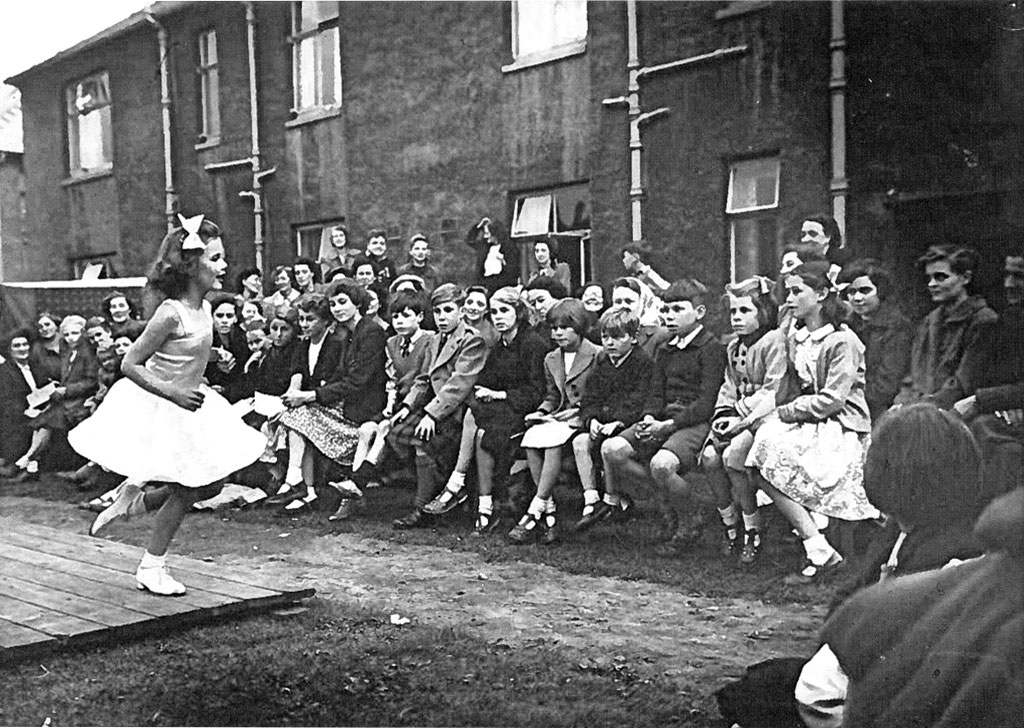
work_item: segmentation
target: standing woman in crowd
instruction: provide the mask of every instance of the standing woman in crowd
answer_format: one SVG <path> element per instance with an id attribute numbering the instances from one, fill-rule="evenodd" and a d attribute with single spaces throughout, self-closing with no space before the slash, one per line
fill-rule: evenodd
<path id="1" fill-rule="evenodd" d="M 871 425 L 864 393 L 864 346 L 843 323 L 847 313 L 829 276 L 829 263 L 802 264 L 786 278 L 787 305 L 803 327 L 796 330 L 789 343 L 789 364 L 799 381 L 800 395 L 777 409 L 777 416 L 767 420 L 757 432 L 745 465 L 759 471 L 758 482 L 802 538 L 807 561 L 796 580 L 811 580 L 836 567 L 843 559 L 820 532 L 811 512 L 843 520 L 854 521 L 879 517 L 878 511 L 868 502 L 863 486 L 863 460 Z"/>
<path id="2" fill-rule="evenodd" d="M 538 268 L 530 277 L 527 283 L 539 277 L 553 278 L 563 285 L 566 291 L 572 290 L 571 273 L 568 264 L 557 260 L 557 247 L 553 241 L 539 241 L 534 244 L 534 255 Z"/>
<path id="3" fill-rule="evenodd" d="M 891 272 L 874 259 L 858 259 L 844 267 L 837 280 L 838 284 L 846 284 L 845 293 L 853 312 L 848 321 L 850 328 L 858 335 L 865 347 L 866 382 L 865 395 L 872 420 L 877 420 L 892 405 L 910 365 L 910 353 L 914 331 L 912 322 L 903 314 L 894 298 L 894 282 Z"/>
<path id="4" fill-rule="evenodd" d="M 659 312 L 660 302 L 651 289 L 635 277 L 622 277 L 615 280 L 612 286 L 611 307 L 629 309 L 640 321 L 640 329 L 638 333 L 638 345 L 652 358 L 658 345 L 672 337 L 661 323 Z"/>
<path id="5" fill-rule="evenodd" d="M 476 251 L 476 282 L 484 286 L 488 291 L 493 292 L 502 287 L 516 285 L 519 279 L 520 258 L 518 246 L 506 238 L 499 224 L 485 216 L 470 229 L 465 242 Z"/>
<path id="6" fill-rule="evenodd" d="M 309 258 L 305 257 L 298 257 L 293 261 L 292 268 L 296 283 L 296 289 L 302 294 L 319 292 L 320 288 L 321 277 L 319 269 L 315 262 Z"/>
<path id="7" fill-rule="evenodd" d="M 62 352 L 61 339 L 58 334 L 59 318 L 50 312 L 43 312 L 38 314 L 35 321 L 37 336 L 31 347 L 31 360 L 34 366 L 44 378 L 43 384 L 47 381 L 58 381 L 61 376 L 61 356 Z"/>
<path id="8" fill-rule="evenodd" d="M 112 338 L 118 338 L 124 335 L 133 341 L 140 336 L 146 324 L 139 320 L 139 313 L 134 303 L 128 299 L 124 292 L 114 291 L 104 298 L 102 309 L 110 325 Z"/>
<path id="9" fill-rule="evenodd" d="M 264 436 L 244 424 L 224 398 L 203 384 L 203 373 L 209 359 L 212 340 L 212 316 L 204 295 L 221 287 L 227 264 L 218 226 L 200 216 L 187 219 L 178 216 L 184 227 L 172 230 L 164 237 L 148 283 L 165 296 L 141 335 L 125 355 L 122 367 L 125 377 L 115 383 L 96 412 L 68 434 L 69 442 L 82 456 L 129 479 L 131 483 L 164 482 L 169 484 L 143 494 L 137 486 L 124 484 L 113 504 L 98 516 L 91 530 L 94 536 L 115 519 L 158 510 L 148 547 L 136 572 L 137 587 L 161 595 L 181 595 L 186 590 L 166 569 L 166 553 L 172 538 L 204 486 L 215 483 L 258 459 L 264 448 Z"/>

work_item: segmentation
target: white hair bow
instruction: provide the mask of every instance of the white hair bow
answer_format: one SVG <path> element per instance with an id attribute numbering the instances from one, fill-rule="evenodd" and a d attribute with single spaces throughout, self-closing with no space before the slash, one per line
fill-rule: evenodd
<path id="1" fill-rule="evenodd" d="M 182 250 L 205 250 L 206 246 L 199 234 L 200 228 L 204 219 L 203 214 L 187 218 L 178 213 L 177 217 L 186 234 L 181 245 Z"/>

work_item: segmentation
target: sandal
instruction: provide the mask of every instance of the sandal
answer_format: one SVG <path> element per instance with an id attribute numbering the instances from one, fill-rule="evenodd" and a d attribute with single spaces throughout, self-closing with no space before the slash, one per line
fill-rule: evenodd
<path id="1" fill-rule="evenodd" d="M 432 515 L 441 515 L 449 512 L 468 499 L 468 494 L 464 483 L 454 487 L 450 481 L 445 487 L 443 491 L 429 503 L 423 507 L 423 511 Z"/>
<path id="2" fill-rule="evenodd" d="M 534 515 L 527 513 L 513 528 L 508 534 L 508 540 L 514 543 L 523 544 L 529 543 L 536 540 L 544 529 L 543 525 L 541 520 L 537 519 Z"/>
<path id="3" fill-rule="evenodd" d="M 499 513 L 478 513 L 477 519 L 473 530 L 470 534 L 471 537 L 481 537 L 494 531 L 501 521 Z"/>

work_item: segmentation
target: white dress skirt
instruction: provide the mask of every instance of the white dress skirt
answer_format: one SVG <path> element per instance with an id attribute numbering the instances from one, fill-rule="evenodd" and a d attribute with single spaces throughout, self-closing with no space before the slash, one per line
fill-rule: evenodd
<path id="1" fill-rule="evenodd" d="M 197 411 L 189 411 L 162 397 L 150 393 L 126 378 L 115 383 L 97 411 L 68 434 L 69 443 L 81 455 L 107 469 L 140 483 L 149 481 L 174 482 L 192 488 L 209 485 L 258 460 L 265 450 L 267 439 L 260 431 L 245 425 L 225 398 L 207 386 L 200 386 L 205 398 Z"/>
<path id="2" fill-rule="evenodd" d="M 79 454 L 105 468 L 139 483 L 150 481 L 171 482 L 194 488 L 209 485 L 256 461 L 265 450 L 266 437 L 244 423 L 233 408 L 220 394 L 201 382 L 212 342 L 212 323 L 209 303 L 205 302 L 200 309 L 191 309 L 178 300 L 168 299 L 160 304 L 178 323 L 176 331 L 146 363 L 146 368 L 161 381 L 179 383 L 184 389 L 198 389 L 205 395 L 199 410 L 189 411 L 125 378 L 114 384 L 95 413 L 68 433 L 69 443 Z"/>

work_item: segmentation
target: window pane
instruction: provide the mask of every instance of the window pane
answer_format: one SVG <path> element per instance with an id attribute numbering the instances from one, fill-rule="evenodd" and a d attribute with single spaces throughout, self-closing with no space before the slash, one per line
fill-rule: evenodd
<path id="1" fill-rule="evenodd" d="M 297 108 L 302 109 L 316 106 L 316 37 L 311 37 L 301 40 L 297 47 L 296 59 L 297 65 L 296 73 L 297 79 Z"/>
<path id="2" fill-rule="evenodd" d="M 731 279 L 735 282 L 756 275 L 772 275 L 777 267 L 777 219 L 775 215 L 764 217 L 741 218 L 730 221 L 730 236 L 732 249 L 733 269 Z"/>
<path id="3" fill-rule="evenodd" d="M 586 38 L 587 28 L 586 0 L 520 0 L 516 4 L 516 30 L 517 34 L 516 55 L 520 56 L 541 51 L 573 41 Z"/>
<path id="4" fill-rule="evenodd" d="M 737 212 L 754 209 L 777 207 L 778 201 L 779 160 L 774 158 L 738 162 L 732 165 L 730 171 L 730 179 L 726 212 Z"/>
<path id="5" fill-rule="evenodd" d="M 205 71 L 202 78 L 203 133 L 208 139 L 219 136 L 220 129 L 219 122 L 219 74 L 218 69 L 212 68 Z"/>
<path id="6" fill-rule="evenodd" d="M 101 110 L 96 110 L 89 113 L 78 115 L 78 149 L 79 153 L 78 168 L 85 170 L 91 170 L 101 168 L 105 163 L 104 148 L 103 115 Z"/>
<path id="7" fill-rule="evenodd" d="M 543 234 L 551 232 L 552 195 L 540 195 L 522 198 L 516 206 L 516 213 L 512 228 L 511 235 L 515 237 Z"/>
<path id="8" fill-rule="evenodd" d="M 341 84 L 338 55 L 339 35 L 339 29 L 335 27 L 326 30 L 317 36 L 317 47 L 319 54 L 319 95 L 318 104 L 323 105 L 333 105 L 340 102 Z"/>

